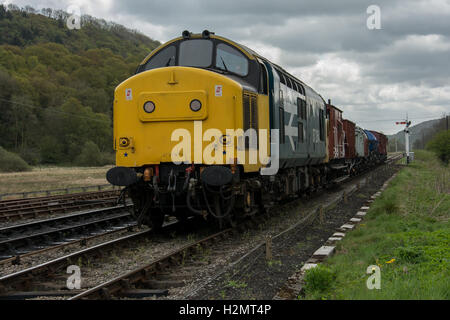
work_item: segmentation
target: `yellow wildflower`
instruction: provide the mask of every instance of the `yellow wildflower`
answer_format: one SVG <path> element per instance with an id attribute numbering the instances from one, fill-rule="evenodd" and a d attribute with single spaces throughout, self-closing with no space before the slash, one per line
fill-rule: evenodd
<path id="1" fill-rule="evenodd" d="M 388 264 L 395 262 L 395 259 L 393 258 L 390 260 L 385 262 Z"/>

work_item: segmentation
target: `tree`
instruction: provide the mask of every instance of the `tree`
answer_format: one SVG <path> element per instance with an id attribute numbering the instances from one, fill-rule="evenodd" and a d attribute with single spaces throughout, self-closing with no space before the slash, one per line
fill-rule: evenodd
<path id="1" fill-rule="evenodd" d="M 0 108 L 0 144 L 9 150 L 19 153 L 28 163 L 73 163 L 84 149 L 94 150 L 92 145 L 85 146 L 88 141 L 94 144 L 100 153 L 101 163 L 105 163 L 110 158 L 112 145 L 111 107 L 116 86 L 134 73 L 137 65 L 147 54 L 159 44 L 143 35 L 119 25 L 87 16 L 82 17 L 82 30 L 70 30 L 61 24 L 68 16 L 67 12 L 46 8 L 41 10 L 43 15 L 28 6 L 23 9 L 13 5 L 6 10 L 5 5 L 0 5 Z"/>
<path id="2" fill-rule="evenodd" d="M 54 164 L 61 163 L 64 159 L 62 148 L 62 146 L 59 142 L 56 137 L 52 136 L 45 136 L 41 139 L 40 148 L 40 155 L 42 163 L 47 164 Z"/>
<path id="3" fill-rule="evenodd" d="M 6 9 L 3 4 L 0 4 L 0 19 L 2 19 L 6 17 Z"/>
<path id="4" fill-rule="evenodd" d="M 14 146 L 15 150 L 23 149 L 26 147 L 27 141 L 28 132 L 36 122 L 36 118 L 34 115 L 34 111 L 35 107 L 33 106 L 31 101 L 28 97 L 16 95 L 11 98 L 11 105 L 12 103 L 11 112 L 11 130 L 14 137 Z"/>
<path id="5" fill-rule="evenodd" d="M 75 164 L 79 165 L 80 166 L 98 166 L 103 164 L 102 157 L 102 156 L 98 147 L 95 143 L 91 141 L 87 141 L 84 145 L 81 152 L 77 158 L 75 160 Z"/>
<path id="6" fill-rule="evenodd" d="M 450 159 L 450 130 L 447 130 L 439 132 L 433 138 L 427 145 L 427 149 L 432 151 L 436 153 L 436 154 L 440 159 L 442 161 L 446 164 L 448 164 Z"/>

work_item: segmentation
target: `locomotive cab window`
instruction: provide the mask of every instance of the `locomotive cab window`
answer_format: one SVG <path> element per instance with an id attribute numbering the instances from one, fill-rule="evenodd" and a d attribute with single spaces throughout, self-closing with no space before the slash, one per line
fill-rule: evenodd
<path id="1" fill-rule="evenodd" d="M 194 39 L 190 40 L 186 40 L 181 42 L 179 48 L 179 66 L 202 67 L 207 67 L 211 66 L 212 62 L 213 42 L 209 40 L 201 39 Z"/>
<path id="2" fill-rule="evenodd" d="M 145 70 L 150 70 L 158 68 L 170 66 L 174 66 L 175 64 L 176 50 L 175 46 L 170 46 L 165 48 L 164 48 L 153 56 L 145 65 L 144 71 Z"/>
<path id="3" fill-rule="evenodd" d="M 217 44 L 216 55 L 216 68 L 235 73 L 241 76 L 246 76 L 248 73 L 248 61 L 243 54 L 236 49 L 224 43 Z"/>

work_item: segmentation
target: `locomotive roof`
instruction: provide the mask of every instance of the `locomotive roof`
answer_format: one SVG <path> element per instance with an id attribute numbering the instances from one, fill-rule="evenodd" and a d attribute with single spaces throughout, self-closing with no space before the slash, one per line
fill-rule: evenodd
<path id="1" fill-rule="evenodd" d="M 259 54 L 255 51 L 251 49 L 246 46 L 224 37 L 215 35 L 216 34 L 211 33 L 209 37 L 213 39 L 218 39 L 228 43 L 241 50 L 249 59 L 254 60 L 258 58 L 268 62 L 272 65 L 277 69 L 288 75 L 300 83 L 306 88 L 306 87 L 320 97 L 325 104 L 325 101 L 322 96 L 309 86 L 301 80 L 289 73 L 285 69 Z M 140 64 L 142 65 L 146 63 L 148 59 L 163 48 L 172 43 L 184 39 L 180 36 L 160 45 L 146 56 Z M 201 33 L 197 34 L 191 33 L 190 38 L 195 39 L 203 38 Z"/>
<path id="2" fill-rule="evenodd" d="M 321 98 L 325 105 L 328 105 L 323 97 L 312 88 L 304 82 L 291 74 L 285 70 L 285 69 L 259 54 L 255 50 L 251 49 L 246 46 L 224 37 L 215 35 L 214 33 L 210 33 L 209 38 L 221 40 L 230 44 L 242 51 L 249 59 L 254 60 L 258 58 L 267 62 L 280 71 L 286 74 L 303 85 L 305 89 L 308 89 Z M 141 65 L 147 63 L 148 59 L 159 51 L 163 48 L 172 43 L 184 39 L 180 36 L 162 44 L 155 49 L 146 56 L 141 63 Z M 372 139 L 369 137 L 369 140 L 373 140 L 377 140 L 374 134 L 367 130 L 361 128 L 365 132 L 367 136 L 371 136 L 373 137 Z M 190 38 L 196 39 L 203 38 L 201 33 L 197 34 L 191 33 Z M 330 106 L 338 110 L 343 113 L 343 111 L 335 106 L 330 104 Z M 352 121 L 347 119 L 349 121 L 356 124 L 356 123 Z M 358 125 L 357 128 L 360 128 Z"/>

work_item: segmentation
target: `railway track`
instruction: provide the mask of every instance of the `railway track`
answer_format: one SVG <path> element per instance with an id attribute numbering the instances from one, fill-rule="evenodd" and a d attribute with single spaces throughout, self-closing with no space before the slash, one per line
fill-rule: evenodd
<path id="1" fill-rule="evenodd" d="M 270 214 L 268 213 L 246 220 L 244 224 L 234 229 L 227 229 L 186 245 L 131 271 L 72 296 L 69 300 L 96 299 L 109 299 L 126 297 L 139 298 L 144 298 L 150 296 L 165 296 L 169 295 L 169 289 L 179 286 L 184 286 L 185 282 L 181 281 L 179 275 L 183 278 L 185 273 L 193 272 L 197 272 L 204 267 L 204 253 L 208 252 L 210 260 L 212 255 L 231 255 L 236 248 L 232 245 L 224 243 L 226 239 L 231 237 L 235 233 L 243 234 L 244 230 L 255 229 L 261 224 L 266 222 L 266 219 L 270 219 Z M 273 240 L 279 237 L 301 224 L 305 227 L 311 223 L 319 216 L 319 210 L 313 210 L 297 222 L 297 224 L 286 229 L 274 236 Z M 320 196 L 320 192 L 312 195 L 313 198 Z M 290 204 L 288 202 L 280 206 Z"/>
<path id="2" fill-rule="evenodd" d="M 182 265 L 186 259 L 195 257 L 197 253 L 231 235 L 233 230 L 230 228 L 206 237 L 200 240 L 193 242 L 171 252 L 166 255 L 127 273 L 97 286 L 86 290 L 70 298 L 69 300 L 92 299 L 109 299 L 122 296 L 129 297 L 140 297 L 160 295 L 167 295 L 167 289 L 155 289 L 155 278 L 164 270 L 166 273 L 172 267 Z M 163 281 L 163 285 L 168 283 L 170 287 L 172 283 Z"/>
<path id="3" fill-rule="evenodd" d="M 392 163 L 401 159 L 404 157 L 403 154 L 400 153 L 400 154 L 389 155 L 387 159 L 386 163 Z"/>
<path id="4" fill-rule="evenodd" d="M 166 283 L 167 287 L 171 287 L 171 281 L 162 281 L 155 287 L 155 282 L 158 283 L 160 276 L 169 270 L 174 269 L 185 262 L 187 258 L 194 260 L 195 254 L 225 238 L 236 229 L 228 229 L 194 242 L 193 242 L 169 253 L 145 265 L 86 290 L 67 290 L 61 283 L 65 284 L 68 275 L 64 272 L 68 265 L 75 264 L 79 259 L 96 258 L 109 254 L 110 250 L 137 243 L 141 239 L 147 238 L 152 232 L 151 230 L 140 232 L 136 234 L 109 241 L 47 262 L 0 278 L 0 295 L 0 299 L 20 299 L 41 296 L 72 296 L 72 300 L 81 299 L 91 299 L 121 297 L 141 297 L 167 294 L 168 290 L 159 288 Z M 391 163 L 399 159 L 402 155 L 388 158 L 387 163 Z M 59 276 L 60 285 L 49 285 L 50 278 L 53 284 Z M 178 225 L 175 223 L 164 226 L 164 230 L 168 230 L 169 226 Z"/>
<path id="5" fill-rule="evenodd" d="M 344 189 L 338 187 L 338 197 L 330 198 L 326 196 L 319 198 L 318 206 L 311 211 L 303 212 L 302 218 L 294 223 L 288 225 L 286 229 L 273 232 L 270 237 L 260 238 L 261 242 L 236 260 L 225 265 L 219 272 L 203 276 L 208 280 L 196 279 L 196 283 L 184 289 L 171 289 L 171 297 L 177 299 L 249 299 L 248 293 L 252 299 L 272 299 L 271 290 L 279 290 L 278 282 L 282 273 L 290 275 L 290 271 L 280 271 L 284 270 L 298 270 L 297 264 L 305 262 L 320 246 L 333 245 L 327 239 L 334 236 L 334 232 L 342 232 L 343 224 L 357 225 L 357 221 L 347 220 L 354 216 L 361 206 L 365 206 L 373 201 L 369 195 L 378 190 L 384 180 L 380 184 L 380 177 L 385 177 L 400 169 L 402 165 L 392 165 L 379 168 L 373 172 L 361 176 L 345 186 Z M 232 285 L 244 284 L 243 290 Z M 282 275 L 280 283 L 284 284 L 285 280 Z M 367 195 L 368 198 L 361 199 L 361 195 Z M 262 279 L 262 283 L 256 284 Z"/>
<path id="6" fill-rule="evenodd" d="M 152 231 L 148 230 L 106 242 L 47 262 L 15 273 L 0 277 L 0 299 L 21 299 L 39 296 L 71 296 L 73 300 L 90 298 L 89 299 L 111 298 L 113 296 L 150 296 L 167 294 L 167 289 L 144 289 L 140 288 L 160 273 L 163 268 L 166 272 L 170 267 L 178 266 L 186 259 L 193 256 L 198 252 L 207 247 L 221 241 L 227 236 L 232 234 L 232 229 L 226 229 L 197 241 L 192 242 L 128 273 L 101 284 L 95 287 L 84 290 L 69 290 L 64 287 L 67 277 L 64 273 L 67 267 L 79 261 L 101 257 L 113 250 L 131 243 L 135 243 L 152 235 Z M 162 227 L 168 232 L 179 226 L 178 222 L 171 222 Z M 56 284 L 59 280 L 60 285 Z"/>
<path id="7" fill-rule="evenodd" d="M 21 299 L 39 296 L 70 296 L 76 294 L 78 290 L 70 291 L 65 287 L 67 276 L 65 272 L 68 266 L 92 259 L 100 259 L 114 250 L 129 246 L 131 244 L 135 245 L 140 242 L 151 237 L 155 233 L 150 229 L 133 234 L 125 236 L 89 247 L 26 269 L 0 277 L 0 299 Z M 185 228 L 180 223 L 173 221 L 164 224 L 161 231 L 169 233 L 180 228 Z"/>
<path id="8" fill-rule="evenodd" d="M 16 221 L 28 218 L 36 218 L 44 215 L 65 213 L 70 212 L 98 207 L 105 207 L 110 206 L 116 201 L 120 191 L 113 190 L 111 191 L 89 192 L 63 195 L 22 199 L 6 200 L 0 201 L 0 222 L 9 222 Z"/>
<path id="9" fill-rule="evenodd" d="M 177 281 L 179 275 L 183 275 L 183 270 L 191 268 L 199 263 L 203 257 L 202 252 L 209 250 L 220 255 L 227 254 L 235 250 L 234 246 L 229 247 L 223 244 L 223 240 L 232 234 L 237 229 L 227 229 L 223 231 L 186 245 L 178 249 L 171 252 L 164 256 L 124 274 L 79 293 L 78 293 L 68 300 L 91 299 L 107 299 L 125 297 L 143 298 L 149 296 L 163 296 L 168 295 L 168 289 L 173 287 L 186 285 L 181 281 Z M 271 237 L 271 241 L 281 237 L 291 231 L 301 226 L 306 227 L 318 218 L 320 214 L 321 210 L 313 210 L 301 219 L 294 225 Z M 247 225 L 242 228 L 250 227 L 254 229 L 267 218 L 267 215 L 262 215 L 258 217 L 247 221 Z M 344 192 L 342 196 L 338 196 L 329 206 L 333 206 L 338 200 L 350 195 Z M 359 182 L 354 185 L 350 194 L 359 189 Z M 386 163 L 391 163 L 399 159 L 398 157 L 393 157 Z M 265 243 L 256 247 L 253 251 L 260 248 Z"/>
<path id="10" fill-rule="evenodd" d="M 125 210 L 124 206 L 115 206 L 106 208 L 90 210 L 84 212 L 71 214 L 60 217 L 56 217 L 38 221 L 0 228 L 0 260 L 7 259 L 51 246 L 67 243 L 87 237 L 97 233 L 104 233 L 112 230 L 131 226 L 135 224 L 129 212 Z"/>
<path id="11" fill-rule="evenodd" d="M 87 247 L 89 242 L 90 243 L 97 239 L 127 231 L 132 232 L 136 226 L 136 222 L 131 224 L 123 227 L 117 227 L 110 231 L 105 231 L 104 233 L 96 234 L 89 236 L 83 237 L 79 239 L 74 239 L 74 240 L 53 245 L 37 250 L 24 253 L 7 258 L 0 261 L 0 265 L 5 265 L 9 264 L 16 265 L 20 265 L 24 263 L 24 259 L 37 256 L 51 251 L 78 244 L 81 247 Z"/>

